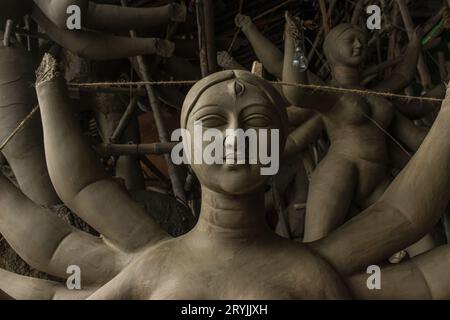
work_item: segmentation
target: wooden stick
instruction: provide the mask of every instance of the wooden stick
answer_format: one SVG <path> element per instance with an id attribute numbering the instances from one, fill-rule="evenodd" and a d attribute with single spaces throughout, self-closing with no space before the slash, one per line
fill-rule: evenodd
<path id="1" fill-rule="evenodd" d="M 9 19 L 6 22 L 5 30 L 4 32 L 3 45 L 6 47 L 10 46 L 10 41 L 14 31 L 14 24 L 13 20 Z"/>
<path id="2" fill-rule="evenodd" d="M 438 57 L 438 62 L 440 77 L 442 82 L 446 82 L 448 76 L 445 64 L 446 64 L 445 55 L 446 54 L 442 51 L 438 51 L 437 55 Z"/>
<path id="3" fill-rule="evenodd" d="M 130 102 L 125 111 L 110 139 L 111 142 L 114 143 L 118 142 L 122 136 L 125 130 L 129 123 L 131 118 L 136 110 L 138 98 L 136 97 L 132 97 Z"/>
<path id="4" fill-rule="evenodd" d="M 325 0 L 319 0 L 319 4 L 322 17 L 322 21 L 323 29 L 326 36 L 329 33 L 330 29 L 329 23 L 329 19 L 326 5 Z"/>
<path id="5" fill-rule="evenodd" d="M 409 38 L 411 40 L 413 36 L 415 28 L 408 8 L 405 0 L 396 0 Z M 429 88 L 432 84 L 431 77 L 429 71 L 422 54 L 421 54 L 419 58 L 418 64 L 417 68 L 421 79 L 422 86 L 425 88 Z"/>
<path id="6" fill-rule="evenodd" d="M 359 23 L 360 18 L 364 3 L 364 0 L 358 0 L 358 1 L 355 6 L 351 20 L 351 24 L 358 25 Z"/>
<path id="7" fill-rule="evenodd" d="M 174 147 L 179 143 L 177 142 L 168 142 L 164 143 L 137 144 L 107 144 L 103 143 L 95 146 L 95 150 L 99 153 L 106 156 L 120 156 L 131 155 L 135 156 L 146 155 L 158 155 L 167 154 L 171 152 Z"/>
<path id="8" fill-rule="evenodd" d="M 146 157 L 148 156 L 143 155 L 138 159 L 144 164 L 146 168 L 150 170 L 151 173 L 161 181 L 166 188 L 170 186 L 170 182 L 168 178 Z"/>
<path id="9" fill-rule="evenodd" d="M 210 0 L 196 0 L 196 6 L 197 20 L 199 44 L 200 62 L 203 78 L 217 71 L 217 53 L 215 43 L 214 16 L 213 5 Z"/>
<path id="10" fill-rule="evenodd" d="M 69 91 L 78 91 L 90 93 L 114 93 L 128 95 L 136 95 L 140 97 L 143 97 L 147 95 L 146 91 L 144 87 L 133 87 L 132 90 L 129 88 L 112 87 L 92 86 L 78 86 L 75 84 L 71 85 L 70 82 L 68 85 Z"/>
<path id="11" fill-rule="evenodd" d="M 155 122 L 159 137 L 161 143 L 166 143 L 169 141 L 167 132 L 162 115 L 160 111 L 160 103 L 154 90 L 153 86 L 147 83 L 145 86 Z M 172 185 L 173 192 L 176 198 L 177 198 L 184 203 L 186 203 L 186 198 L 182 184 L 177 171 L 171 159 L 169 154 L 164 154 L 164 155 Z M 136 59 L 138 66 L 137 70 L 141 77 L 146 83 L 152 81 L 148 71 L 144 60 L 142 56 L 137 56 Z M 136 32 L 130 29 L 130 37 L 136 37 Z M 122 6 L 126 6 L 126 0 L 121 0 Z"/>

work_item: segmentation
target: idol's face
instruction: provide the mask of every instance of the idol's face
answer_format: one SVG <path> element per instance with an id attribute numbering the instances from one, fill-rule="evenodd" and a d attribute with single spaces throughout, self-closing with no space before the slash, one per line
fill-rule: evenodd
<path id="1" fill-rule="evenodd" d="M 234 79 L 214 85 L 202 93 L 189 115 L 186 126 L 190 139 L 191 167 L 203 186 L 217 192 L 234 195 L 241 195 L 250 193 L 264 186 L 269 176 L 261 174 L 261 169 L 266 166 L 261 163 L 260 153 L 267 155 L 274 162 L 279 161 L 281 148 L 281 134 L 279 129 L 282 124 L 276 109 L 262 91 L 255 86 L 238 80 Z M 196 146 L 201 151 L 202 163 L 195 163 L 194 155 Z M 212 162 L 206 163 L 208 157 L 213 157 Z M 214 152 L 210 152 L 214 148 Z"/>
<path id="2" fill-rule="evenodd" d="M 342 33 L 335 41 L 335 45 L 331 47 L 331 55 L 335 63 L 335 64 L 353 67 L 359 67 L 364 61 L 367 49 L 367 39 L 365 33 L 357 29 L 349 28 Z"/>

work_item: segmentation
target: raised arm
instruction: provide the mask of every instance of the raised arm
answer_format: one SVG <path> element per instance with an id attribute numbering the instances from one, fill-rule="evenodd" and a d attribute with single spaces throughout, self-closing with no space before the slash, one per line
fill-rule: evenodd
<path id="1" fill-rule="evenodd" d="M 68 98 L 67 89 L 63 79 L 59 73 L 57 61 L 50 54 L 46 54 L 37 73 L 37 91 L 42 117 L 44 132 L 44 141 L 47 163 L 51 179 L 58 194 L 66 205 L 107 238 L 125 251 L 135 250 L 151 242 L 156 242 L 167 236 L 160 228 L 125 192 L 120 186 L 107 175 L 94 152 L 86 141 L 73 116 Z"/>
<path id="2" fill-rule="evenodd" d="M 67 8 L 71 5 L 77 5 L 81 12 L 82 28 L 86 28 L 105 31 L 127 31 L 133 29 L 142 30 L 165 24 L 171 21 L 182 22 L 186 20 L 186 6 L 183 4 L 172 3 L 162 6 L 157 7 L 139 8 L 122 7 L 119 5 L 97 4 L 94 2 L 86 0 L 34 0 L 35 5 L 59 28 L 67 29 L 67 20 L 70 16 L 67 12 Z"/>
<path id="3" fill-rule="evenodd" d="M 235 19 L 235 23 L 237 27 L 241 28 L 242 31 L 246 36 L 250 43 L 257 57 L 266 69 L 266 70 L 277 78 L 282 80 L 283 60 L 283 53 L 270 41 L 260 32 L 249 16 L 238 14 Z"/>
<path id="4" fill-rule="evenodd" d="M 372 89 L 376 91 L 392 93 L 396 93 L 402 90 L 408 86 L 414 79 L 416 72 L 418 60 L 422 49 L 420 41 L 420 31 L 417 29 L 413 37 L 407 47 L 406 52 L 403 59 L 396 67 L 393 71 L 390 77 L 384 80 Z"/>
<path id="5" fill-rule="evenodd" d="M 349 278 L 347 282 L 354 298 L 359 299 L 381 299 L 385 300 L 398 299 L 410 300 L 413 299 L 450 299 L 450 274 L 448 271 L 450 268 L 450 246 L 446 245 L 432 250 L 409 261 L 396 265 L 392 265 L 381 269 L 381 290 L 369 290 L 366 283 L 369 275 L 365 273 L 356 275 Z"/>
<path id="6" fill-rule="evenodd" d="M 36 5 L 33 9 L 32 17 L 46 33 L 51 39 L 63 47 L 82 57 L 94 60 L 109 60 L 125 58 L 141 55 L 157 54 L 166 57 L 171 56 L 174 51 L 174 44 L 169 41 L 156 38 L 135 38 L 115 36 L 86 31 L 71 31 L 59 28 L 43 14 L 41 10 Z"/>
<path id="7" fill-rule="evenodd" d="M 392 183 L 377 203 L 370 207 L 323 239 L 312 244 L 319 254 L 332 263 L 341 274 L 351 274 L 374 263 L 379 263 L 393 254 L 407 247 L 425 235 L 437 222 L 441 216 L 448 202 L 450 194 L 450 142 L 448 138 L 450 134 L 450 90 L 448 90 L 440 112 L 432 128 L 417 152 L 408 164 Z"/>

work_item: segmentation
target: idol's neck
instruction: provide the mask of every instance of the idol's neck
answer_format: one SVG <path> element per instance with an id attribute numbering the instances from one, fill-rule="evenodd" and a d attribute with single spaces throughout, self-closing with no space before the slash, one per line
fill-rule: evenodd
<path id="1" fill-rule="evenodd" d="M 332 69 L 333 82 L 341 86 L 346 87 L 361 87 L 361 73 L 359 68 L 341 65 L 334 65 Z"/>
<path id="2" fill-rule="evenodd" d="M 254 193 L 246 195 L 227 195 L 213 191 L 204 187 L 202 189 L 202 201 L 200 217 L 198 222 L 194 229 L 190 232 L 189 237 L 206 245 L 222 244 L 228 246 L 238 245 L 244 242 L 252 241 L 258 238 L 273 234 L 268 226 L 265 218 L 264 193 L 262 189 Z"/>

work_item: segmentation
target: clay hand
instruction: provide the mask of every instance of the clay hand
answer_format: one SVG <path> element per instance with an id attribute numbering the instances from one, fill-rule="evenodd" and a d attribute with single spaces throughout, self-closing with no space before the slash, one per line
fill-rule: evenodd
<path id="1" fill-rule="evenodd" d="M 290 36 L 295 38 L 300 32 L 301 24 L 301 20 L 297 17 L 292 16 L 289 11 L 286 11 L 285 14 L 286 25 L 285 30 L 286 35 Z"/>
<path id="2" fill-rule="evenodd" d="M 187 8 L 185 4 L 183 3 L 172 3 L 171 6 L 171 20 L 174 22 L 184 22 L 186 21 L 187 13 Z"/>
<path id="3" fill-rule="evenodd" d="M 252 24 L 252 21 L 250 17 L 245 15 L 239 14 L 237 14 L 235 18 L 235 22 L 236 26 L 240 28 L 244 31 Z"/>
<path id="4" fill-rule="evenodd" d="M 173 42 L 166 40 L 160 39 L 156 39 L 155 48 L 156 46 L 156 51 L 155 53 L 160 56 L 165 58 L 173 56 L 175 48 L 175 44 Z"/>

